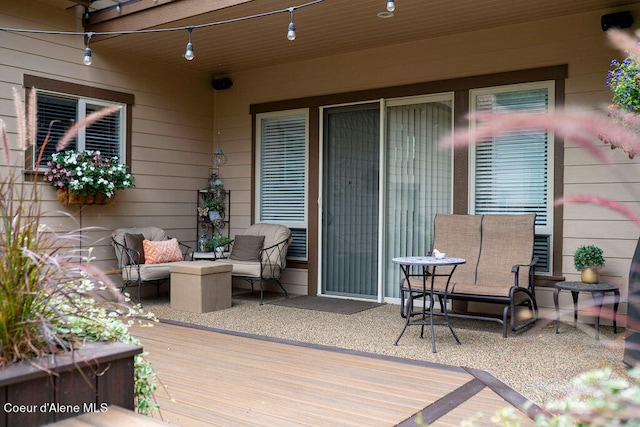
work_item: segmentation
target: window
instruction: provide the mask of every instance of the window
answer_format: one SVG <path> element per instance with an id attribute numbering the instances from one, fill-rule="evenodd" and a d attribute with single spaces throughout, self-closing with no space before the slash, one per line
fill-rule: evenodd
<path id="1" fill-rule="evenodd" d="M 539 273 L 551 273 L 553 216 L 553 134 L 543 130 L 517 132 L 478 142 L 470 148 L 470 212 L 478 214 L 536 214 L 536 238 L 534 252 L 539 258 L 539 264 L 535 270 Z M 542 113 L 552 110 L 554 105 L 554 82 L 541 82 L 537 83 L 488 88 L 470 91 L 472 112 L 538 112 Z"/>
<path id="2" fill-rule="evenodd" d="M 121 103 L 109 102 L 53 92 L 37 90 L 36 95 L 38 121 L 37 136 L 37 153 L 39 153 L 48 133 L 49 141 L 45 146 L 40 166 L 46 166 L 46 159 L 52 154 L 56 152 L 56 144 L 69 127 L 94 112 L 106 107 L 115 106 L 121 106 L 120 111 L 103 118 L 88 127 L 81 130 L 65 149 L 82 151 L 87 150 L 99 150 L 102 154 L 111 157 L 117 155 L 122 163 L 126 163 L 125 127 L 126 123 L 126 105 Z M 36 156 L 34 162 L 38 161 Z"/>
<path id="3" fill-rule="evenodd" d="M 256 215 L 257 221 L 277 223 L 285 225 L 291 229 L 293 236 L 293 241 L 288 251 L 288 258 L 303 260 L 307 259 L 307 152 L 307 110 L 296 110 L 287 112 L 260 114 L 256 117 L 257 140 L 256 207 Z"/>

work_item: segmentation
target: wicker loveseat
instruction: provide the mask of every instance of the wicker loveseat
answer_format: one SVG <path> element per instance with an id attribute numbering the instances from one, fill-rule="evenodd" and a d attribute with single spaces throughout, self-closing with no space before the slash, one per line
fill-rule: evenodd
<path id="1" fill-rule="evenodd" d="M 482 313 L 468 313 L 450 312 L 448 316 L 480 319 L 498 322 L 504 325 L 503 334 L 506 338 L 508 320 L 513 331 L 517 331 L 535 322 L 539 314 L 535 296 L 534 277 L 534 266 L 537 261 L 533 254 L 535 230 L 535 215 L 461 215 L 439 214 L 435 217 L 434 234 L 434 248 L 448 256 L 465 259 L 466 263 L 457 267 L 448 285 L 445 278 L 435 277 L 434 292 L 442 298 L 446 290 L 447 300 L 499 304 L 503 306 L 502 318 Z M 401 281 L 401 290 L 403 298 L 420 298 L 423 285 L 422 277 L 414 276 L 407 282 Z M 520 317 L 515 311 L 521 306 L 530 313 L 517 325 L 516 320 Z M 403 303 L 402 314 L 406 315 Z"/>

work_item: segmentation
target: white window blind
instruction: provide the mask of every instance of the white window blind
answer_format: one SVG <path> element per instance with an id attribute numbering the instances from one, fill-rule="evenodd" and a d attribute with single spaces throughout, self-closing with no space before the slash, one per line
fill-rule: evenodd
<path id="1" fill-rule="evenodd" d="M 293 242 L 289 249 L 288 256 L 292 258 L 307 259 L 306 208 L 306 143 L 307 139 L 306 130 L 306 114 L 290 114 L 265 117 L 259 117 L 259 149 L 258 216 L 260 221 L 279 223 L 291 228 L 293 236 Z"/>
<path id="2" fill-rule="evenodd" d="M 473 212 L 477 214 L 536 214 L 536 251 L 540 258 L 546 261 L 538 267 L 538 271 L 549 272 L 550 247 L 553 217 L 552 194 L 552 162 L 551 156 L 553 144 L 552 135 L 545 130 L 532 130 L 507 133 L 487 140 L 477 141 L 472 148 L 473 172 L 471 180 L 473 187 L 471 204 Z M 552 96 L 553 92 L 551 83 L 541 83 L 472 91 L 472 108 L 477 112 L 513 112 L 544 113 L 553 107 Z"/>
<path id="3" fill-rule="evenodd" d="M 37 147 L 39 151 L 49 133 L 49 141 L 45 147 L 40 167 L 46 166 L 46 159 L 52 154 L 56 152 L 56 144 L 70 126 L 94 112 L 107 107 L 117 105 L 122 107 L 119 113 L 115 113 L 101 119 L 90 126 L 81 130 L 65 149 L 70 150 L 99 150 L 104 156 L 118 156 L 121 162 L 126 162 L 125 155 L 124 120 L 126 108 L 124 105 L 77 97 L 49 92 L 37 91 L 37 113 L 38 117 L 37 140 Z"/>

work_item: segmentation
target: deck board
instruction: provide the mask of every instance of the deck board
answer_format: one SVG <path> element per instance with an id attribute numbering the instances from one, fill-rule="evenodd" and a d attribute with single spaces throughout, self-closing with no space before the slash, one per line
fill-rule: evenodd
<path id="1" fill-rule="evenodd" d="M 177 426 L 364 426 L 393 426 L 409 419 L 443 397 L 459 392 L 463 386 L 476 378 L 473 373 L 461 368 L 311 345 L 167 323 L 156 323 L 151 327 L 132 326 L 131 333 L 140 339 L 163 385 L 167 386 L 167 392 L 159 390 L 156 395 L 163 419 Z M 479 408 L 488 416 L 510 403 L 490 388 L 486 387 L 437 420 L 433 425 L 459 425 L 460 421 L 476 414 Z"/>

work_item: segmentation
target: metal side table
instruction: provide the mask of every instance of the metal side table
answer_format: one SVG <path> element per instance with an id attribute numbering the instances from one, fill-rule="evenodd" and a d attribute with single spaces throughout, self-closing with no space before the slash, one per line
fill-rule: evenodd
<path id="1" fill-rule="evenodd" d="M 574 328 L 577 324 L 578 306 L 578 298 L 579 292 L 590 292 L 597 307 L 598 311 L 595 321 L 596 339 L 599 339 L 599 327 L 601 310 L 604 300 L 604 294 L 607 292 L 613 292 L 614 296 L 614 310 L 613 323 L 614 333 L 617 333 L 617 325 L 616 320 L 618 307 L 620 300 L 620 293 L 618 287 L 604 283 L 590 284 L 576 281 L 574 282 L 562 282 L 556 283 L 553 296 L 556 313 L 557 317 L 556 322 L 556 333 L 559 333 L 559 326 L 560 318 L 558 298 L 559 293 L 563 290 L 571 292 L 573 301 L 574 311 Z"/>

